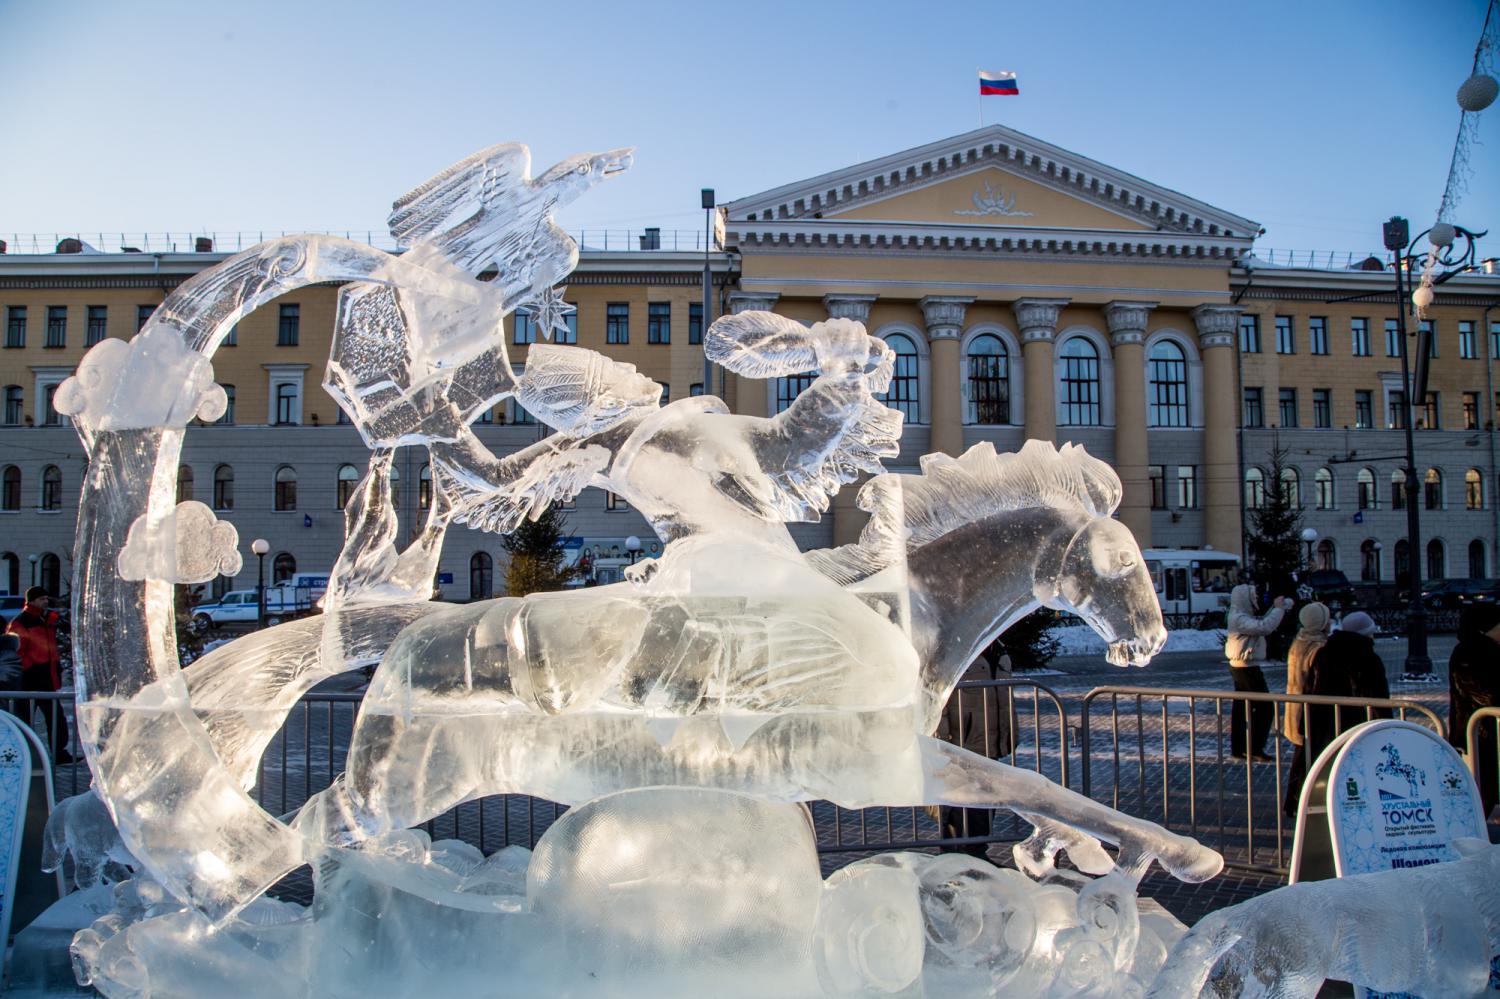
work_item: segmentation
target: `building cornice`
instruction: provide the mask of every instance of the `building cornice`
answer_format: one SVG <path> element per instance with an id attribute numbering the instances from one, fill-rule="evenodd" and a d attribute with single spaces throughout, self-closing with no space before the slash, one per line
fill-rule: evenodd
<path id="1" fill-rule="evenodd" d="M 1260 230 L 1257 223 L 1004 126 L 992 125 L 735 200 L 728 204 L 731 229 L 736 221 L 808 218 L 838 212 L 988 166 L 996 166 L 1008 172 L 1158 228 L 1215 236 L 1231 234 L 1251 238 Z"/>
<path id="2" fill-rule="evenodd" d="M 847 253 L 919 252 L 925 255 L 977 255 L 1081 259 L 1113 262 L 1146 260 L 1201 261 L 1227 268 L 1250 250 L 1252 239 L 1236 237 L 1206 237 L 1199 234 L 1129 230 L 1010 227 L 935 223 L 865 222 L 838 220 L 785 220 L 731 223 L 729 230 L 742 252 Z"/>

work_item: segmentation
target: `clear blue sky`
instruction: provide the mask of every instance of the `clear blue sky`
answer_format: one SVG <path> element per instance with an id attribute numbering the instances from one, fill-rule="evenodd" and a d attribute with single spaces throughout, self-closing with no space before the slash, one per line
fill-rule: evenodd
<path id="1" fill-rule="evenodd" d="M 425 2 L 85 3 L 0 0 L 0 35 L 6 52 L 0 95 L 0 232 L 379 229 L 391 200 L 447 164 L 494 141 L 529 142 L 536 171 L 573 152 L 636 145 L 636 167 L 565 211 L 566 226 L 695 228 L 701 185 L 730 199 L 974 128 L 977 67 L 1018 72 L 1023 96 L 985 99 L 986 120 L 1005 124 L 1263 223 L 1263 247 L 1354 250 L 1379 248 L 1379 221 L 1398 211 L 1425 229 L 1439 202 L 1459 117 L 1453 94 L 1469 70 L 1485 1 L 1234 3 L 851 3 Z M 1484 249 L 1500 251 L 1500 111 L 1498 104 L 1483 115 L 1470 190 L 1456 215 L 1459 223 L 1496 230 Z"/>

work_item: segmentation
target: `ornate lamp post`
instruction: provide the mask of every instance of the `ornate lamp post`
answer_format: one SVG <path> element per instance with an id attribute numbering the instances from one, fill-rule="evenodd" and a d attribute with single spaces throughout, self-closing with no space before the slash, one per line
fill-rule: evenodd
<path id="1" fill-rule="evenodd" d="M 1383 224 L 1383 239 L 1386 249 L 1392 252 L 1396 283 L 1396 316 L 1404 396 L 1405 472 L 1409 584 L 1408 653 L 1404 666 L 1405 675 L 1429 678 L 1433 672 L 1427 644 L 1427 610 L 1421 598 L 1420 531 L 1419 499 L 1414 440 L 1414 419 L 1418 401 L 1425 403 L 1429 348 L 1428 335 L 1419 336 L 1416 380 L 1412 376 L 1406 319 L 1409 306 L 1420 316 L 1434 299 L 1432 287 L 1475 267 L 1476 240 L 1484 235 L 1441 221 L 1414 239 L 1409 239 L 1409 224 L 1405 218 L 1393 217 Z M 1413 255 L 1411 250 L 1424 236 L 1429 238 L 1433 274 L 1408 296 L 1406 279 L 1409 268 L 1421 265 L 1422 257 Z"/>
<path id="2" fill-rule="evenodd" d="M 1313 558 L 1313 546 L 1319 536 L 1319 532 L 1315 528 L 1307 527 L 1301 531 L 1300 537 L 1306 548 L 1306 552 L 1305 556 L 1308 569 L 1310 571 L 1316 568 Z"/>
<path id="3" fill-rule="evenodd" d="M 1383 548 L 1383 544 L 1377 540 L 1373 542 L 1375 578 L 1376 594 L 1377 601 L 1380 599 L 1381 585 L 1381 555 Z"/>
<path id="4" fill-rule="evenodd" d="M 251 545 L 251 550 L 258 558 L 258 574 L 257 597 L 258 604 L 257 627 L 264 628 L 265 622 L 264 559 L 269 550 L 269 544 L 267 540 L 262 538 L 256 538 Z"/>
<path id="5" fill-rule="evenodd" d="M 31 554 L 27 556 L 31 567 L 30 585 L 34 587 L 37 583 L 37 567 L 40 557 L 36 554 Z"/>
<path id="6" fill-rule="evenodd" d="M 635 564 L 642 550 L 642 542 L 638 536 L 632 535 L 626 538 L 625 546 L 629 554 L 631 565 Z"/>

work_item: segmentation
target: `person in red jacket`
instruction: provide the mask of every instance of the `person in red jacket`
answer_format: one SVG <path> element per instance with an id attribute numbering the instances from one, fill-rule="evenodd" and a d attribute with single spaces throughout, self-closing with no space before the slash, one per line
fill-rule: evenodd
<path id="1" fill-rule="evenodd" d="M 43 587 L 33 586 L 25 592 L 26 606 L 7 628 L 7 632 L 19 637 L 22 672 L 20 690 L 49 692 L 61 689 L 61 666 L 56 635 L 61 619 L 58 613 L 49 609 L 49 595 Z M 54 759 L 59 764 L 71 763 L 74 759 L 68 748 L 70 739 L 68 724 L 60 702 L 44 710 L 48 720 Z"/>

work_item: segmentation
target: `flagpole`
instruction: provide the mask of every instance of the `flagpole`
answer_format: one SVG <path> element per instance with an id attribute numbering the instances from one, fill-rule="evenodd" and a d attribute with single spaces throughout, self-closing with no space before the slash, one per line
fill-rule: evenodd
<path id="1" fill-rule="evenodd" d="M 982 98 L 983 96 L 982 91 L 978 86 L 976 82 L 976 95 L 978 118 L 978 127 L 983 128 L 983 118 L 982 111 L 983 105 Z M 978 80 L 978 74 L 982 72 L 982 69 L 976 67 L 976 81 Z"/>

